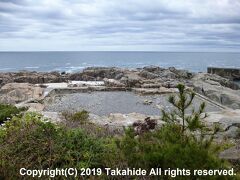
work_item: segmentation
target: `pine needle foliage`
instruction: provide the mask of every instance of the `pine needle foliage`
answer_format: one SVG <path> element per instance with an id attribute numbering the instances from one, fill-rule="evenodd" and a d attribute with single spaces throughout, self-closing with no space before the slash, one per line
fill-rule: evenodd
<path id="1" fill-rule="evenodd" d="M 181 126 L 181 134 L 183 139 L 187 138 L 186 137 L 186 133 L 188 133 L 188 135 L 193 135 L 192 137 L 194 138 L 205 146 L 209 147 L 212 141 L 215 134 L 220 130 L 218 125 L 215 126 L 211 129 L 207 128 L 205 124 L 204 123 L 204 119 L 208 116 L 205 112 L 206 103 L 202 102 L 197 110 L 196 109 L 192 107 L 193 101 L 196 95 L 193 91 L 189 90 L 186 89 L 185 85 L 181 84 L 178 84 L 177 86 L 179 93 L 176 95 L 171 95 L 168 100 L 174 108 L 172 111 L 168 112 L 164 110 L 162 110 L 162 119 L 169 124 L 180 124 Z M 193 109 L 192 110 L 190 114 L 187 113 L 187 109 L 191 109 L 189 108 Z"/>

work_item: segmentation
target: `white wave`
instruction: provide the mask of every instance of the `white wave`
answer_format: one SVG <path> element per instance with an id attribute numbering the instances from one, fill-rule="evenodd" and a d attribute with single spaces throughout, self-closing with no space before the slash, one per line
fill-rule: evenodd
<path id="1" fill-rule="evenodd" d="M 137 62 L 135 63 L 131 63 L 133 64 L 140 65 L 144 65 L 146 63 L 141 62 Z"/>
<path id="2" fill-rule="evenodd" d="M 27 69 L 39 69 L 39 67 L 37 66 L 28 66 L 23 68 Z"/>
<path id="3" fill-rule="evenodd" d="M 17 68 L 0 68 L 0 71 L 11 70 L 15 70 Z"/>
<path id="4" fill-rule="evenodd" d="M 83 66 L 72 66 L 70 67 L 65 67 L 65 71 L 68 73 L 72 73 L 77 71 L 82 70 L 87 67 Z"/>

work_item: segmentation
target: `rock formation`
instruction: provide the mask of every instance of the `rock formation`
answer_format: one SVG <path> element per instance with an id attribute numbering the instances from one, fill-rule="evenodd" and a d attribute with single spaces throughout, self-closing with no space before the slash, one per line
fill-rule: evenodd
<path id="1" fill-rule="evenodd" d="M 39 87 L 29 83 L 11 83 L 4 85 L 0 90 L 0 102 L 3 103 L 10 104 L 14 104 L 22 102 L 28 100 L 35 99 L 39 99 L 43 94 L 43 88 Z"/>
<path id="2" fill-rule="evenodd" d="M 66 82 L 68 78 L 67 79 L 67 75 L 61 75 L 60 73 L 56 72 L 49 72 L 51 73 L 45 72 L 35 72 L 24 71 L 20 72 L 16 72 L 0 73 L 0 87 L 8 83 L 14 83 L 12 82 L 21 83 L 29 83 L 33 84 L 48 83 Z"/>
<path id="3" fill-rule="evenodd" d="M 240 92 L 239 88 L 236 84 L 229 80 L 221 77 L 217 75 L 213 75 L 205 73 L 199 73 L 192 79 L 194 90 L 199 93 L 211 99 L 231 108 L 235 109 L 239 109 L 240 107 Z"/>

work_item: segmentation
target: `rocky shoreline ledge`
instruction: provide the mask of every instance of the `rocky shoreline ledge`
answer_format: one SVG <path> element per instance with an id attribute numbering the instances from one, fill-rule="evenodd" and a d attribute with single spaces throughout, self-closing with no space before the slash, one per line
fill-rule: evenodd
<path id="1" fill-rule="evenodd" d="M 166 69 L 153 66 L 134 69 L 125 69 L 113 67 L 90 67 L 85 69 L 81 72 L 77 73 L 68 74 L 64 72 L 32 72 L 26 71 L 16 72 L 0 73 L 0 83 L 1 93 L 0 102 L 4 101 L 4 95 L 13 88 L 9 83 L 29 83 L 28 86 L 34 84 L 59 83 L 68 83 L 71 87 L 76 87 L 79 85 L 69 82 L 80 81 L 103 81 L 106 87 L 117 87 L 125 89 L 130 88 L 138 88 L 138 90 L 143 89 L 153 90 L 166 88 L 165 90 L 172 88 L 176 88 L 177 84 L 182 83 L 188 87 L 194 89 L 194 91 L 219 103 L 230 108 L 236 109 L 240 109 L 240 86 L 229 79 L 224 78 L 215 74 L 203 73 L 192 73 L 185 70 L 178 70 L 172 67 Z M 30 97 L 26 96 L 21 98 L 20 102 L 26 100 Z M 21 92 L 16 92 L 16 94 L 21 94 Z M 83 83 L 79 86 L 83 86 Z M 156 94 L 159 91 L 155 91 Z"/>
<path id="2" fill-rule="evenodd" d="M 57 122 L 64 121 L 60 113 L 55 111 L 48 111 L 45 109 L 46 105 L 51 103 L 57 96 L 72 93 L 81 93 L 97 91 L 130 91 L 142 95 L 150 95 L 176 93 L 176 86 L 180 83 L 185 84 L 186 87 L 191 89 L 196 92 L 199 98 L 221 109 L 217 112 L 208 112 L 209 116 L 204 121 L 211 126 L 216 123 L 221 125 L 222 131 L 216 135 L 216 139 L 221 140 L 228 137 L 232 142 L 236 143 L 236 148 L 229 152 L 230 150 L 222 154 L 223 158 L 228 157 L 240 159 L 237 155 L 233 155 L 230 153 L 239 153 L 239 149 L 236 150 L 239 142 L 240 116 L 240 86 L 231 80 L 215 74 L 205 73 L 194 73 L 184 70 L 178 70 L 173 67 L 165 69 L 160 67 L 152 66 L 142 68 L 134 69 L 125 69 L 113 67 L 90 67 L 83 70 L 82 72 L 69 74 L 64 72 L 30 72 L 26 71 L 16 72 L 0 73 L 0 103 L 14 104 L 19 107 L 25 106 L 29 107 L 29 111 L 37 111 Z M 147 118 L 146 114 L 133 112 L 128 114 L 114 113 L 110 113 L 109 115 L 101 116 L 94 114 L 90 114 L 90 120 L 94 123 L 115 128 L 118 127 L 131 125 L 138 120 L 143 121 Z M 156 119 L 160 126 L 163 122 L 159 116 L 151 116 L 151 118 Z M 151 104 L 151 101 L 146 100 L 145 104 Z"/>

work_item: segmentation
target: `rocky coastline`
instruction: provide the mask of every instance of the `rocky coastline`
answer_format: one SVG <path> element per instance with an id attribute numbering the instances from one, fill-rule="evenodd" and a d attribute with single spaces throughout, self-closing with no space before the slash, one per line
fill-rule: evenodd
<path id="1" fill-rule="evenodd" d="M 176 87 L 179 83 L 183 84 L 188 88 L 196 92 L 198 96 L 219 107 L 222 110 L 218 112 L 209 112 L 209 117 L 206 118 L 206 124 L 212 125 L 217 123 L 220 124 L 223 130 L 217 134 L 216 138 L 221 140 L 227 137 L 231 139 L 234 143 L 238 143 L 240 138 L 238 133 L 240 128 L 240 86 L 231 80 L 215 74 L 205 73 L 194 73 L 184 70 L 179 70 L 173 67 L 167 69 L 155 66 L 149 66 L 147 67 L 132 69 L 126 69 L 114 67 L 89 67 L 80 72 L 71 74 L 63 72 L 31 72 L 27 71 L 0 73 L 0 103 L 13 104 L 20 107 L 27 106 L 30 111 L 37 111 L 57 122 L 63 121 L 61 115 L 57 112 L 51 112 L 44 110 L 46 103 L 49 103 L 55 95 L 61 93 L 99 91 L 131 91 L 143 95 L 150 95 L 176 93 Z M 99 116 L 95 114 L 90 114 L 90 118 L 92 122 L 106 126 L 116 127 L 132 125 L 137 121 L 147 119 L 146 115 L 134 112 L 127 114 L 114 113 L 107 116 Z M 151 118 L 156 119 L 159 125 L 164 123 L 160 117 L 152 116 Z M 237 157 L 229 155 L 229 151 L 225 157 Z M 151 101 L 146 101 L 145 104 L 151 104 Z M 238 151 L 234 148 L 232 152 Z"/>
<path id="2" fill-rule="evenodd" d="M 145 67 L 136 69 L 125 69 L 113 67 L 90 67 L 85 69 L 81 72 L 69 74 L 64 72 L 36 72 L 24 71 L 16 72 L 0 73 L 0 79 L 1 97 L 0 101 L 4 101 L 2 96 L 7 93 L 11 87 L 6 84 L 13 83 L 28 83 L 28 87 L 35 84 L 58 83 L 77 81 L 104 81 L 105 86 L 110 87 L 135 88 L 153 89 L 164 88 L 175 88 L 179 83 L 183 83 L 188 87 L 194 89 L 194 91 L 215 101 L 225 106 L 235 109 L 240 109 L 240 86 L 231 80 L 215 74 L 203 73 L 194 73 L 184 70 L 179 70 L 172 67 L 166 69 L 154 66 Z M 78 85 L 72 85 L 76 87 Z"/>

